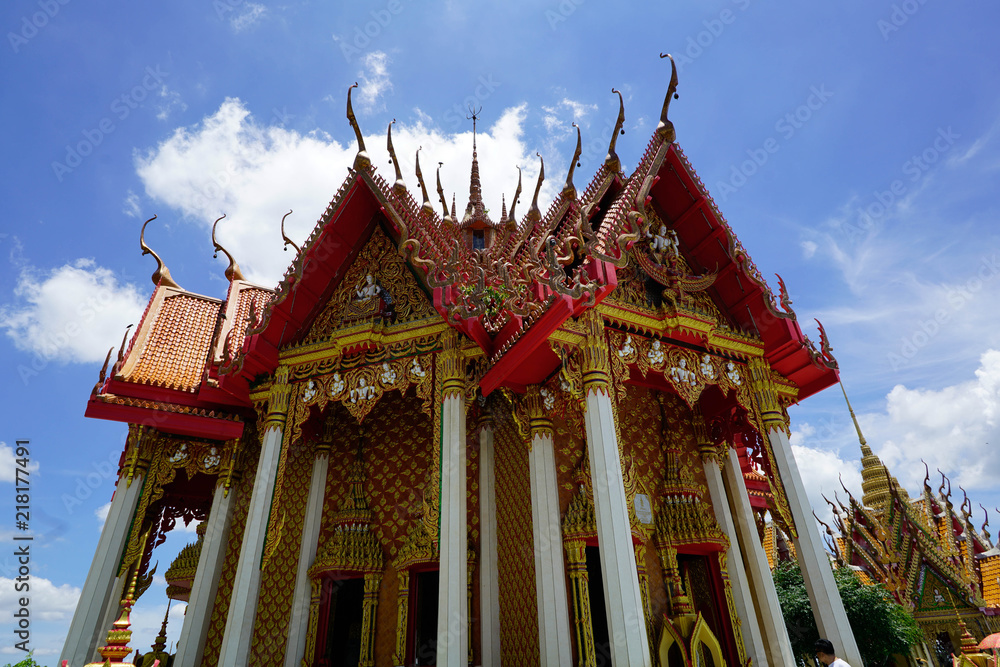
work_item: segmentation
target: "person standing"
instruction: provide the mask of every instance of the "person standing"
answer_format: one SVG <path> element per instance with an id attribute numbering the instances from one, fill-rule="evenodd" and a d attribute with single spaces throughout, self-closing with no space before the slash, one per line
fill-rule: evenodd
<path id="1" fill-rule="evenodd" d="M 820 663 L 829 667 L 851 667 L 848 663 L 837 657 L 832 643 L 826 639 L 818 639 L 814 645 L 815 654 Z"/>

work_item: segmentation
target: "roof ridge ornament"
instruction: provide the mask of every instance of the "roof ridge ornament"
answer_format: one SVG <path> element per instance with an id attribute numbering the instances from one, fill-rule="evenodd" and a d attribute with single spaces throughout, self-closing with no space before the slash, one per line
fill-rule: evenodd
<path id="1" fill-rule="evenodd" d="M 516 229 L 517 223 L 515 209 L 522 191 L 522 171 L 520 166 L 515 166 L 518 170 L 518 181 L 511 205 L 509 215 L 507 218 L 508 226 L 512 229 L 510 230 Z"/>
<path id="2" fill-rule="evenodd" d="M 450 226 L 454 225 L 454 218 L 450 215 L 445 195 L 443 189 L 440 176 L 440 169 L 444 162 L 438 162 L 437 175 L 437 190 L 443 210 L 442 222 L 447 226 Z"/>
<path id="3" fill-rule="evenodd" d="M 669 58 L 671 62 L 672 73 L 663 105 L 659 123 L 656 129 L 656 133 L 668 142 L 673 143 L 676 139 L 676 135 L 673 123 L 668 118 L 668 111 L 671 99 L 678 99 L 679 95 L 676 92 L 678 81 L 676 63 L 670 54 L 660 53 L 660 58 Z"/>
<path id="4" fill-rule="evenodd" d="M 227 216 L 224 214 L 216 220 L 213 224 L 211 237 L 215 252 L 214 251 L 213 258 L 217 258 L 219 251 L 223 252 L 229 260 L 229 265 L 226 269 L 224 274 L 231 283 L 235 280 L 245 280 L 239 266 L 231 254 L 220 244 L 216 241 L 216 228 L 219 222 Z"/>
<path id="5" fill-rule="evenodd" d="M 158 218 L 155 214 L 153 217 L 144 222 L 140 234 L 140 244 L 142 251 L 142 255 L 151 254 L 157 263 L 157 268 L 152 275 L 151 278 L 155 286 L 162 285 L 182 289 L 172 278 L 169 270 L 158 254 L 149 247 L 144 241 L 144 232 L 147 225 L 152 221 Z"/>
<path id="6" fill-rule="evenodd" d="M 581 167 L 579 160 L 582 153 L 582 141 L 580 128 L 578 124 L 573 121 L 572 126 L 576 128 L 577 134 L 577 141 L 575 151 L 569 169 L 566 181 L 562 191 L 563 196 L 574 201 L 577 197 L 577 191 L 573 183 L 573 176 L 575 168 Z"/>
<path id="7" fill-rule="evenodd" d="M 529 222 L 538 222 L 541 218 L 541 212 L 538 205 L 538 197 L 544 178 L 544 160 L 540 154 L 536 150 L 536 154 L 540 159 L 540 170 L 533 198 L 532 203 L 527 214 L 527 218 Z"/>
<path id="8" fill-rule="evenodd" d="M 301 248 L 286 235 L 284 225 L 285 219 L 294 211 L 290 209 L 282 218 L 281 223 L 281 234 L 284 242 L 283 251 L 286 251 L 289 244 L 296 250 L 297 255 L 301 253 Z"/>
<path id="9" fill-rule="evenodd" d="M 362 133 L 358 124 L 356 116 L 353 109 L 351 92 L 353 88 L 359 87 L 356 81 L 348 90 L 347 105 L 347 118 L 356 135 L 358 146 L 358 152 L 354 161 L 353 168 L 358 171 L 370 168 L 371 164 L 371 160 L 367 153 Z"/>
<path id="10" fill-rule="evenodd" d="M 623 126 L 625 121 L 624 104 L 622 94 L 619 90 L 612 88 L 612 93 L 618 95 L 620 106 L 618 115 L 609 146 L 608 152 L 604 163 L 608 170 L 615 172 L 621 172 L 621 163 L 615 149 L 618 136 L 625 133 Z"/>
<path id="11" fill-rule="evenodd" d="M 387 132 L 387 147 L 389 154 L 389 161 L 394 167 L 396 179 L 391 189 L 397 194 L 401 194 L 406 191 L 406 186 L 404 181 L 402 175 L 398 159 L 397 159 L 392 140 L 392 134 L 391 130 L 392 126 L 396 121 L 395 117 L 388 125 Z"/>
<path id="12" fill-rule="evenodd" d="M 415 172 L 422 194 L 422 200 L 421 211 L 428 215 L 433 215 L 433 207 L 430 202 L 428 192 L 423 177 L 419 161 L 419 153 L 423 146 L 419 146 L 415 155 Z"/>

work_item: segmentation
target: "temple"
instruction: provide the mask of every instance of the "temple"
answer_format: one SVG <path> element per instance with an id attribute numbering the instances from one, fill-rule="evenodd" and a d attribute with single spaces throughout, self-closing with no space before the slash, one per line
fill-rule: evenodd
<path id="1" fill-rule="evenodd" d="M 287 272 L 275 289 L 250 284 L 213 232 L 213 243 L 229 260 L 225 299 L 197 295 L 181 288 L 142 234 L 141 247 L 158 262 L 150 302 L 130 341 L 106 361 L 87 404 L 87 416 L 129 423 L 115 494 L 61 657 L 71 666 L 120 663 L 129 646 L 128 614 L 149 578 L 151 555 L 177 521 L 198 522 L 198 537 L 167 569 L 168 597 L 188 602 L 173 656 L 159 643 L 138 662 L 175 666 L 491 665 L 795 665 L 760 535 L 765 516 L 780 524 L 802 566 L 820 631 L 853 666 L 862 665 L 788 439 L 788 406 L 838 382 L 837 366 L 824 335 L 818 348 L 802 332 L 783 284 L 776 299 L 681 150 L 667 112 L 678 83 L 674 68 L 659 123 L 634 171 L 626 176 L 614 147 L 625 118 L 622 100 L 606 159 L 582 191 L 573 184 L 581 137 L 560 193 L 543 214 L 538 204 L 543 168 L 525 214 L 516 218 L 521 184 L 494 221 L 484 205 L 474 142 L 469 201 L 461 220 L 437 179 L 437 203 L 432 203 L 417 154 L 415 197 L 404 180 L 388 126 L 387 143 L 395 177 L 387 181 L 373 169 L 348 93 L 347 115 L 359 145 L 353 168 L 300 248 Z"/>
<path id="2" fill-rule="evenodd" d="M 991 634 L 1000 632 L 1000 548 L 991 542 L 986 511 L 982 506 L 984 522 L 978 530 L 973 523 L 973 506 L 965 492 L 959 509 L 953 505 L 951 482 L 943 473 L 937 490 L 932 489 L 929 469 L 925 468 L 925 479 L 919 496 L 912 499 L 868 445 L 848 401 L 848 407 L 857 431 L 862 457 L 862 495 L 859 500 L 845 488 L 846 500 L 829 501 L 837 531 L 826 525 L 828 546 L 840 567 L 852 567 L 866 583 L 880 583 L 912 614 L 923 631 L 925 641 L 912 649 L 911 654 L 941 667 L 952 664 L 971 664 L 978 645 Z M 776 540 L 783 539 L 777 526 L 771 532 Z"/>

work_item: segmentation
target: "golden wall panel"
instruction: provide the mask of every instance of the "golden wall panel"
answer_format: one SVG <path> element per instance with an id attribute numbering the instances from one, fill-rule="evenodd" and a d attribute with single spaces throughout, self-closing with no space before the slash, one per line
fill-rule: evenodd
<path id="1" fill-rule="evenodd" d="M 498 569 L 502 662 L 509 665 L 528 666 L 539 664 L 539 651 L 529 469 L 527 447 L 518 434 L 511 417 L 497 415 L 495 435 L 495 468 L 498 534 Z"/>

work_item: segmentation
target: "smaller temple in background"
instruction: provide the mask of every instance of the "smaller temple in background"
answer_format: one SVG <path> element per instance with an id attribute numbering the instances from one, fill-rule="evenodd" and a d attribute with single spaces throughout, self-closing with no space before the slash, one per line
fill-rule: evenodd
<path id="1" fill-rule="evenodd" d="M 954 508 L 951 482 L 943 472 L 937 489 L 932 488 L 929 467 L 918 496 L 912 498 L 868 445 L 848 401 L 848 407 L 857 430 L 862 456 L 862 495 L 859 500 L 845 488 L 847 499 L 827 500 L 833 511 L 835 527 L 825 526 L 828 546 L 838 567 L 852 567 L 866 584 L 881 583 L 916 620 L 925 636 L 924 645 L 913 647 L 912 656 L 925 660 L 930 665 L 977 665 L 988 656 L 978 648 L 985 638 L 1000 631 L 1000 548 L 990 539 L 987 511 L 982 507 L 984 521 L 978 529 L 973 522 L 973 504 L 963 489 L 960 507 Z M 764 547 L 772 569 L 780 560 L 794 559 L 791 542 L 772 523 L 765 526 Z"/>

